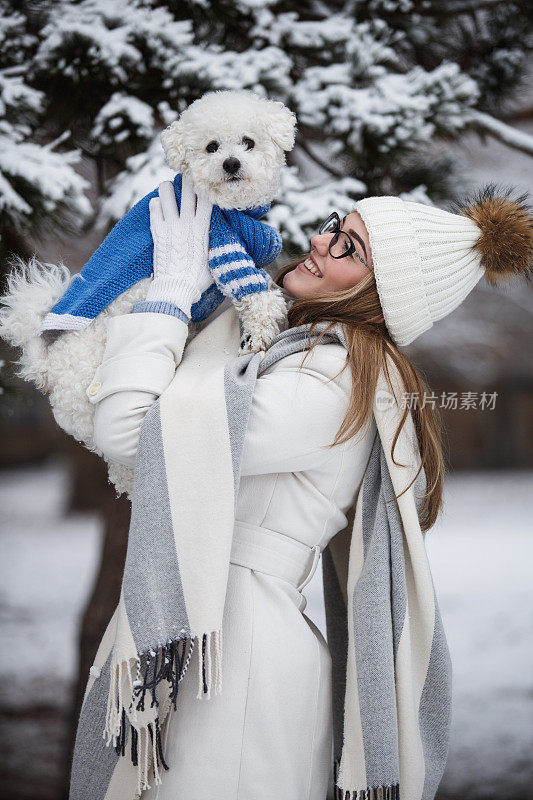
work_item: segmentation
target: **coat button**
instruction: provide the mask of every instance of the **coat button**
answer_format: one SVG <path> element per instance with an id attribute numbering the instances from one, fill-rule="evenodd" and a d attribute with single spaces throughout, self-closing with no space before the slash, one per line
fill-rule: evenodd
<path id="1" fill-rule="evenodd" d="M 87 391 L 90 396 L 95 396 L 100 390 L 102 386 L 102 383 L 97 381 L 93 383 L 89 386 Z"/>

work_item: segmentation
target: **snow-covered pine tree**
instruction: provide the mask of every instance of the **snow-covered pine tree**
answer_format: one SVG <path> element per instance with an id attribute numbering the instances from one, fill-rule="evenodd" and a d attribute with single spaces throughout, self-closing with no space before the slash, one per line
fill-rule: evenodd
<path id="1" fill-rule="evenodd" d="M 31 32 L 27 16 L 14 8 L 21 4 L 4 2 L 0 6 L 0 264 L 9 253 L 27 254 L 27 237 L 53 230 L 75 231 L 91 211 L 90 204 L 84 192 L 90 185 L 72 168 L 80 156 L 75 150 L 63 148 L 62 142 L 70 136 L 65 130 L 56 141 L 44 135 L 41 126 L 46 105 L 44 94 L 28 81 L 29 66 L 37 43 L 37 37 Z"/>
<path id="2" fill-rule="evenodd" d="M 530 139 L 515 132 L 497 117 L 520 86 L 532 40 L 532 23 L 524 0 L 331 0 L 326 3 L 295 0 L 113 0 L 62 0 L 58 2 L 18 3 L 4 1 L 2 5 L 10 43 L 2 49 L 3 80 L 23 80 L 36 120 L 24 135 L 29 137 L 39 123 L 40 145 L 70 131 L 72 141 L 94 165 L 98 225 L 109 227 L 135 200 L 168 175 L 157 139 L 158 131 L 195 98 L 211 88 L 249 88 L 286 102 L 299 115 L 298 141 L 284 176 L 281 196 L 271 212 L 271 220 L 280 226 L 289 248 L 304 248 L 310 232 L 333 205 L 343 212 L 363 193 L 409 193 L 418 199 L 440 199 L 448 193 L 453 164 L 436 157 L 433 145 L 438 138 L 454 139 L 470 128 L 486 131 L 526 150 L 533 149 Z M 62 153 L 63 163 L 73 156 Z"/>
<path id="3" fill-rule="evenodd" d="M 531 23 L 523 3 L 479 2 L 468 0 L 364 0 L 357 2 L 285 2 L 246 0 L 214 0 L 205 14 L 205 0 L 191 0 L 180 3 L 159 3 L 181 19 L 193 21 L 193 44 L 174 75 L 174 95 L 184 102 L 183 80 L 197 88 L 251 88 L 282 100 L 297 112 L 299 123 L 298 141 L 284 176 L 281 195 L 270 214 L 270 220 L 281 228 L 287 248 L 304 249 L 318 222 L 335 206 L 341 213 L 350 210 L 353 200 L 366 193 L 407 193 L 418 200 L 440 199 L 457 190 L 450 158 L 436 157 L 433 145 L 440 138 L 453 140 L 470 128 L 488 130 L 491 121 L 522 82 L 531 41 Z M 126 211 L 128 204 L 152 186 L 140 180 L 139 157 L 131 159 L 102 207 L 100 223 L 109 224 Z M 152 180 L 151 158 L 160 169 L 161 155 L 157 146 L 142 158 L 143 173 Z M 515 133 L 500 122 L 492 135 Z"/>

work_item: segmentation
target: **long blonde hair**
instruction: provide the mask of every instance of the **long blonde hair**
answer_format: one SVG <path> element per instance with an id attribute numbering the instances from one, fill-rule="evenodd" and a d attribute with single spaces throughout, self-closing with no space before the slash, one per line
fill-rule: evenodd
<path id="1" fill-rule="evenodd" d="M 429 389 L 419 372 L 395 345 L 387 331 L 373 273 L 369 273 L 359 284 L 349 289 L 325 293 L 316 298 L 296 299 L 287 313 L 289 327 L 309 325 L 309 337 L 318 322 L 326 321 L 331 323 L 312 345 L 310 351 L 317 344 L 330 327 L 337 323 L 342 324 L 348 347 L 348 356 L 346 366 L 350 365 L 352 376 L 352 387 L 349 408 L 330 448 L 347 440 L 364 427 L 371 418 L 377 381 L 382 372 L 390 382 L 387 360 L 391 359 L 398 372 L 406 394 L 415 398 L 422 398 Z M 407 402 L 393 441 L 392 456 L 402 427 L 411 409 L 417 437 L 421 462 L 419 471 L 424 468 L 426 479 L 426 491 L 423 505 L 419 512 L 421 528 L 426 531 L 434 524 L 442 505 L 444 462 L 442 448 L 440 419 L 437 411 L 428 404 L 413 403 L 412 409 Z M 281 267 L 274 277 L 274 282 L 282 288 L 285 274 L 295 268 L 306 256 Z"/>

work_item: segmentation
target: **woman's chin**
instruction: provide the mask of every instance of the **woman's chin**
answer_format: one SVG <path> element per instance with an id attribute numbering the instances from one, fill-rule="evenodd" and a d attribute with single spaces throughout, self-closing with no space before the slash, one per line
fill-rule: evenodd
<path id="1" fill-rule="evenodd" d="M 306 299 L 313 296 L 313 287 L 310 281 L 318 281 L 313 275 L 306 275 L 302 269 L 303 263 L 298 265 L 284 276 L 283 281 L 283 285 L 284 289 L 293 295 L 296 299 Z"/>
<path id="2" fill-rule="evenodd" d="M 297 292 L 298 282 L 299 284 L 298 277 L 297 268 L 290 270 L 290 272 L 286 273 L 283 279 L 283 288 L 294 296 L 297 295 L 294 291 L 295 288 Z"/>

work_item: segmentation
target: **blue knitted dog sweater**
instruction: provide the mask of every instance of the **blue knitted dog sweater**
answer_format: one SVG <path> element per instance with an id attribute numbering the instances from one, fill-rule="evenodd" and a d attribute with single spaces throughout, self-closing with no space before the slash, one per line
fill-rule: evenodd
<path id="1" fill-rule="evenodd" d="M 69 286 L 65 293 L 44 318 L 41 330 L 79 330 L 84 328 L 119 295 L 138 281 L 151 275 L 153 268 L 153 242 L 150 229 L 149 201 L 159 193 L 157 188 L 141 200 L 117 223 Z M 215 281 L 191 307 L 191 319 L 198 322 L 210 315 L 227 295 L 237 301 L 250 294 L 268 290 L 268 276 L 263 267 L 272 262 L 281 252 L 281 237 L 276 230 L 259 220 L 269 209 L 269 205 L 243 211 L 228 210 L 213 206 L 210 228 L 209 247 L 209 262 Z M 173 182 L 178 206 L 181 198 L 181 175 L 177 174 Z"/>

